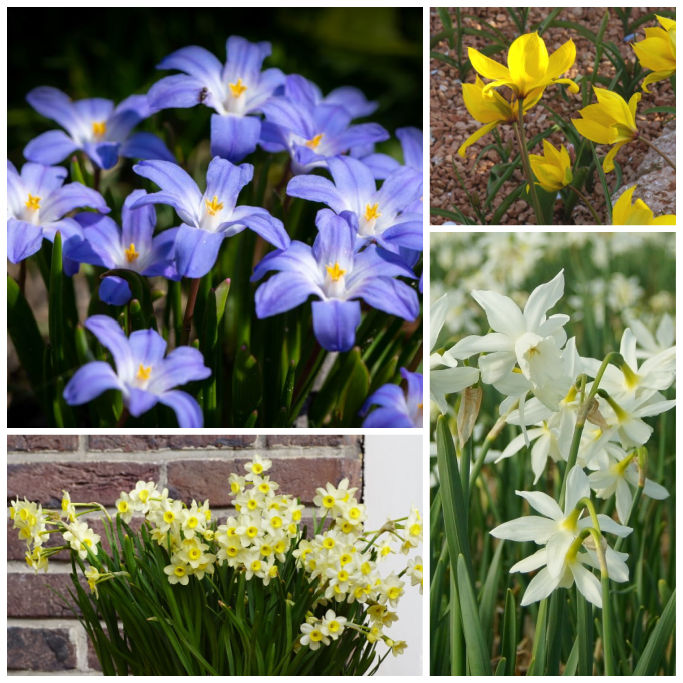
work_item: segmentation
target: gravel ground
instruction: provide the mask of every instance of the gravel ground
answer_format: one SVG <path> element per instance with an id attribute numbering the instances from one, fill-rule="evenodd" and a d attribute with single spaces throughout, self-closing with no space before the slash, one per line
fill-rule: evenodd
<path id="1" fill-rule="evenodd" d="M 458 70 L 439 60 L 432 59 L 430 66 L 431 184 L 431 206 L 449 210 L 455 205 L 468 216 L 475 216 L 471 206 L 453 171 L 454 162 L 469 190 L 485 198 L 489 169 L 500 160 L 496 151 L 491 149 L 476 165 L 474 160 L 482 147 L 494 140 L 490 133 L 468 149 L 466 160 L 459 157 L 456 152 L 464 140 L 483 125 L 472 118 L 464 106 Z M 550 53 L 571 37 L 575 42 L 577 54 L 576 61 L 565 77 L 574 78 L 580 73 L 592 73 L 596 50 L 592 43 L 574 32 L 561 28 L 546 29 L 543 37 Z M 461 14 L 472 28 L 482 28 L 477 19 L 484 20 L 501 31 L 511 42 L 520 34 L 508 13 L 500 8 L 462 8 Z M 638 167 L 649 149 L 643 144 L 633 143 L 623 147 L 615 157 L 623 172 L 622 184 L 628 184 L 638 178 Z M 543 101 L 565 120 L 578 117 L 576 113 L 581 106 L 578 96 L 566 103 L 558 91 L 565 86 L 551 86 L 544 92 Z M 564 8 L 556 18 L 577 22 L 596 32 L 606 8 Z M 650 107 L 675 104 L 675 95 L 668 81 L 661 81 L 650 86 L 651 94 L 644 93 L 638 108 L 639 113 Z M 624 39 L 622 24 L 611 8 L 610 18 L 604 37 L 620 46 L 622 56 L 628 60 L 636 60 L 633 50 Z M 532 207 L 523 200 L 517 200 L 502 217 L 501 223 L 505 225 L 535 224 Z M 665 114 L 639 114 L 637 118 L 638 130 L 649 139 L 656 140 L 669 116 Z M 527 114 L 527 140 L 553 123 L 551 115 L 538 105 Z M 571 216 L 575 224 L 595 224 L 590 214 L 579 202 Z M 523 181 L 521 168 L 503 186 L 499 194 L 501 200 Z M 591 199 L 599 214 L 605 215 L 601 185 L 596 182 Z M 549 10 L 541 8 L 530 8 L 527 26 L 532 26 L 546 17 Z M 497 128 L 504 143 L 515 144 L 513 126 L 505 123 Z M 488 42 L 479 36 L 464 35 L 463 40 L 464 48 L 471 46 L 481 50 Z M 432 8 L 430 18 L 430 30 L 432 35 L 444 30 L 436 9 Z M 604 56 L 598 69 L 601 75 L 614 75 L 614 66 Z M 446 39 L 431 48 L 435 51 L 455 57 Z M 560 132 L 555 132 L 548 139 L 556 146 L 568 142 Z M 653 10 L 646 8 L 633 8 L 632 20 Z M 559 201 L 556 206 L 555 224 L 563 223 Z M 430 222 L 436 225 L 444 223 L 446 219 L 433 215 Z M 609 149 L 605 146 L 597 146 L 598 154 L 601 159 Z M 499 53 L 492 58 L 505 64 L 506 53 Z M 633 41 L 645 37 L 640 26 Z M 474 82 L 474 72 L 470 70 L 466 78 L 467 82 Z M 614 177 L 611 173 L 607 179 L 612 190 L 614 186 Z M 449 11 L 455 26 L 455 14 L 452 7 Z M 490 216 L 500 202 L 495 200 Z M 541 153 L 540 146 L 531 152 Z"/>

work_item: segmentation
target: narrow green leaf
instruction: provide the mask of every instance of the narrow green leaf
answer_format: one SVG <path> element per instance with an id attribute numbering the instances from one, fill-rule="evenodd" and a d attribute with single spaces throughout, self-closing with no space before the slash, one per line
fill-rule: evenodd
<path id="1" fill-rule="evenodd" d="M 503 626 L 501 648 L 501 657 L 506 663 L 505 671 L 506 675 L 515 675 L 516 671 L 517 629 L 517 622 L 515 598 L 512 591 L 509 587 L 506 592 L 505 607 L 503 619 Z M 502 542 L 499 547 L 502 547 Z"/>
<path id="2" fill-rule="evenodd" d="M 633 676 L 648 676 L 657 674 L 663 657 L 664 657 L 674 630 L 676 614 L 675 603 L 675 589 L 671 595 L 653 631 L 648 640 L 644 650 L 633 672 Z"/>

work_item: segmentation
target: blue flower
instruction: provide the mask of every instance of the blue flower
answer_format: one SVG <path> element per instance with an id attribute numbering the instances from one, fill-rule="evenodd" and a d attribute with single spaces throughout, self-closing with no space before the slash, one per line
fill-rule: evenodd
<path id="1" fill-rule="evenodd" d="M 73 218 L 63 217 L 76 208 L 89 207 L 108 214 L 109 210 L 101 194 L 76 182 L 63 185 L 67 172 L 66 168 L 45 166 L 37 163 L 25 163 L 19 175 L 13 163 L 7 161 L 8 196 L 7 247 L 8 259 L 13 263 L 18 263 L 40 250 L 43 238 L 53 241 L 57 231 L 61 233 L 63 242 L 80 239 L 82 231 L 80 226 Z M 78 264 L 71 264 L 65 259 L 65 266 L 70 275 L 78 270 Z"/>
<path id="2" fill-rule="evenodd" d="M 174 410 L 180 427 L 201 427 L 203 423 L 202 413 L 195 399 L 186 392 L 175 390 L 174 387 L 209 377 L 212 371 L 204 365 L 202 354 L 196 349 L 185 346 L 178 347 L 165 357 L 166 342 L 154 329 L 134 331 L 128 339 L 114 319 L 104 315 L 96 315 L 86 319 L 85 326 L 112 355 L 116 368 L 116 372 L 105 361 L 94 361 L 79 368 L 68 383 L 63 394 L 67 403 L 71 405 L 85 404 L 109 389 L 122 391 L 124 405 L 135 418 L 161 403 Z"/>
<path id="3" fill-rule="evenodd" d="M 371 411 L 363 423 L 363 427 L 379 428 L 402 427 L 422 427 L 423 419 L 423 377 L 421 373 L 412 373 L 401 367 L 400 372 L 407 384 L 406 393 L 397 384 L 385 384 L 372 394 L 366 401 L 361 411 L 362 416 Z"/>
<path id="4" fill-rule="evenodd" d="M 421 183 L 423 164 L 423 135 L 421 130 L 413 127 L 396 128 L 396 136 L 401 144 L 405 166 L 414 169 L 419 175 Z M 362 161 L 370 168 L 377 179 L 384 179 L 402 166 L 394 157 L 381 153 L 372 153 L 361 157 Z"/>
<path id="5" fill-rule="evenodd" d="M 168 108 L 186 108 L 201 104 L 213 108 L 217 113 L 211 117 L 211 153 L 236 163 L 255 150 L 261 131 L 261 120 L 256 115 L 260 113 L 263 105 L 284 81 L 284 76 L 280 70 L 273 68 L 261 71 L 263 60 L 271 54 L 271 47 L 269 42 L 252 43 L 238 36 L 230 36 L 226 42 L 227 60 L 225 66 L 211 53 L 202 47 L 192 46 L 179 49 L 163 59 L 157 69 L 176 69 L 184 73 L 163 78 L 150 89 L 148 95 L 152 107 L 156 110 Z"/>
<path id="6" fill-rule="evenodd" d="M 44 164 L 57 164 L 76 150 L 83 150 L 96 166 L 103 169 L 113 168 L 120 156 L 142 159 L 165 159 L 174 162 L 174 158 L 161 139 L 151 133 L 141 132 L 131 135 L 131 129 L 152 113 L 145 95 L 132 95 L 115 107 L 111 100 L 96 98 L 73 101 L 63 92 L 55 88 L 46 86 L 33 89 L 27 96 L 27 101 L 38 113 L 59 123 L 69 133 L 59 130 L 48 131 L 29 142 L 24 151 L 24 155 L 28 160 Z"/>
<path id="7" fill-rule="evenodd" d="M 175 164 L 162 161 L 144 161 L 134 166 L 133 170 L 140 175 L 151 180 L 163 191 L 142 196 L 133 203 L 131 208 L 157 203 L 171 205 L 183 222 L 178 230 L 175 244 L 177 269 L 181 276 L 196 278 L 205 275 L 214 266 L 222 240 L 249 228 L 280 249 L 286 248 L 290 241 L 281 221 L 273 217 L 263 208 L 236 204 L 240 191 L 253 178 L 253 166 L 249 164 L 235 165 L 216 156 L 208 165 L 206 191 L 202 194 L 194 180 L 181 168 Z"/>
<path id="8" fill-rule="evenodd" d="M 355 343 L 355 332 L 361 318 L 360 298 L 373 307 L 408 320 L 414 320 L 419 313 L 419 303 L 415 290 L 395 277 L 401 276 L 415 279 L 412 271 L 402 264 L 383 256 L 374 244 L 357 253 L 354 230 L 346 221 L 329 210 L 323 209 L 317 213 L 316 224 L 319 232 L 312 247 L 294 240 L 287 249 L 273 252 L 265 257 L 257 266 L 251 280 L 258 280 L 268 271 L 280 271 L 258 287 L 255 296 L 256 315 L 260 318 L 276 315 L 302 304 L 312 295 L 320 300 L 312 302 L 313 332 L 321 346 L 330 351 L 348 351 Z"/>
<path id="9" fill-rule="evenodd" d="M 147 193 L 143 190 L 136 190 L 127 197 L 123 205 L 121 229 L 111 218 L 91 213 L 81 213 L 75 218 L 83 228 L 83 241 L 70 245 L 66 252 L 68 257 L 81 263 L 87 263 L 111 269 L 126 269 L 148 276 L 161 276 L 175 280 L 180 279 L 174 265 L 174 250 L 177 228 L 166 230 L 153 238 L 156 221 L 156 215 L 153 206 L 143 206 L 133 209 L 132 205 Z M 101 300 L 114 305 L 124 305 L 131 297 L 131 291 L 125 279 L 115 276 L 103 278 L 99 291 Z"/>
<path id="10" fill-rule="evenodd" d="M 375 241 L 387 250 L 398 253 L 401 247 L 415 251 L 422 251 L 423 241 L 422 214 L 411 210 L 422 194 L 422 180 L 412 168 L 400 167 L 389 175 L 378 190 L 371 170 L 362 162 L 350 157 L 336 157 L 328 160 L 328 169 L 334 181 L 320 176 L 297 176 L 291 179 L 287 187 L 287 193 L 292 196 L 326 204 L 336 213 L 345 217 L 354 228 L 361 243 Z"/>
<path id="11" fill-rule="evenodd" d="M 329 158 L 349 152 L 354 147 L 363 146 L 388 139 L 390 134 L 377 123 L 351 124 L 351 120 L 358 111 L 358 104 L 347 95 L 333 97 L 332 101 L 321 99 L 319 89 L 304 77 L 297 75 L 288 75 L 285 82 L 284 94 L 273 97 L 263 106 L 265 117 L 261 133 L 261 145 L 269 152 L 289 151 L 292 161 L 292 171 L 296 174 L 307 173 L 317 167 L 325 167 Z"/>

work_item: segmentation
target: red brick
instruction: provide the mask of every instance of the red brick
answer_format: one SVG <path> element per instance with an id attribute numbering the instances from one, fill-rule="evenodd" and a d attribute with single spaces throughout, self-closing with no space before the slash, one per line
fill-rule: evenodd
<path id="1" fill-rule="evenodd" d="M 70 639 L 68 630 L 61 628 L 37 628 L 9 627 L 7 631 L 7 670 L 52 671 L 74 669 L 76 665 L 76 653 L 74 645 Z"/>
<path id="2" fill-rule="evenodd" d="M 69 600 L 69 588 L 73 589 L 73 584 L 69 574 L 56 574 L 42 573 L 36 574 L 31 571 L 24 573 L 7 573 L 7 617 L 30 617 L 37 618 L 41 617 L 56 618 L 73 617 L 75 606 L 69 603 L 68 607 L 56 593 Z"/>
<path id="3" fill-rule="evenodd" d="M 157 450 L 169 449 L 175 450 L 209 448 L 224 449 L 242 448 L 251 446 L 256 441 L 256 435 L 216 435 L 212 436 L 198 435 L 167 435 L 157 436 L 135 435 L 122 436 L 114 435 L 104 435 L 100 436 L 89 436 L 88 441 L 88 450 L 114 450 L 127 452 Z"/>
<path id="4" fill-rule="evenodd" d="M 331 457 L 311 458 L 286 457 L 273 460 L 273 466 L 268 473 L 273 480 L 280 484 L 280 491 L 299 497 L 304 503 L 310 503 L 314 497 L 316 488 L 324 485 L 329 481 L 336 485 L 343 477 L 348 477 L 352 486 L 362 487 L 362 468 L 360 459 Z M 212 507 L 223 507 L 232 504 L 229 494 L 228 477 L 232 472 L 245 473 L 244 466 L 248 459 L 222 460 L 208 458 L 201 461 L 179 461 L 169 462 L 167 466 L 169 492 L 172 497 L 188 501 L 192 499 L 202 500 L 209 498 Z"/>
<path id="5" fill-rule="evenodd" d="M 60 507 L 63 488 L 70 493 L 72 500 L 80 502 L 96 501 L 104 505 L 112 505 L 122 492 L 133 488 L 138 480 L 159 481 L 159 469 L 157 465 L 126 462 L 89 462 L 8 464 L 7 473 L 7 490 L 8 502 L 16 497 L 25 498 L 50 507 Z"/>
<path id="6" fill-rule="evenodd" d="M 358 445 L 359 451 L 362 440 L 362 436 L 354 435 L 268 435 L 266 438 L 266 444 L 269 448 L 281 446 L 323 447 L 335 447 L 347 445 Z"/>
<path id="7" fill-rule="evenodd" d="M 32 435 L 33 436 L 11 435 L 7 437 L 8 451 L 39 451 L 43 450 L 54 451 L 73 451 L 78 449 L 78 436 Z"/>

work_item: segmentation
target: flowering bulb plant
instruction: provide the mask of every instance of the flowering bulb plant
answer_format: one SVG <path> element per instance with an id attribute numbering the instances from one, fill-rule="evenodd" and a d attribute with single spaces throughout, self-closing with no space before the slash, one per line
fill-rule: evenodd
<path id="1" fill-rule="evenodd" d="M 130 675 L 356 675 L 375 672 L 388 653 L 399 655 L 408 644 L 393 640 L 387 631 L 398 618 L 397 609 L 408 584 L 422 588 L 422 563 L 419 556 L 409 557 L 421 543 L 422 525 L 419 511 L 414 506 L 406 517 L 388 521 L 378 530 L 365 529 L 366 508 L 346 479 L 317 489 L 312 535 L 308 537 L 304 506 L 270 478 L 271 460 L 255 456 L 228 479 L 234 508 L 225 519 L 214 519 L 208 500 L 187 504 L 169 497 L 169 491 L 152 482 L 139 481 L 133 490 L 121 493 L 112 515 L 100 504 L 74 502 L 65 490 L 60 510 L 47 510 L 33 502 L 14 500 L 9 515 L 27 546 L 26 562 L 37 571 L 47 571 L 49 559 L 61 551 L 71 554 L 73 588 L 68 601 L 78 612 L 105 674 Z M 382 559 L 397 553 L 406 555 L 406 567 L 398 573 L 382 573 Z M 89 527 L 94 513 L 100 513 L 104 536 Z M 62 543 L 46 543 L 51 534 L 61 535 Z"/>
<path id="2" fill-rule="evenodd" d="M 354 121 L 372 115 L 379 106 L 354 87 L 340 87 L 327 94 L 306 78 L 269 65 L 271 44 L 232 36 L 227 39 L 225 61 L 200 46 L 180 47 L 157 65 L 165 74 L 144 94 L 133 95 L 118 105 L 101 98 L 76 99 L 52 87 L 40 86 L 26 95 L 31 108 L 65 128 L 44 132 L 28 143 L 21 172 L 8 161 L 8 259 L 15 265 L 8 280 L 10 333 L 30 407 L 42 410 L 42 422 L 63 426 L 224 426 L 361 425 L 366 400 L 385 383 L 401 388 L 401 369 L 414 375 L 421 361 L 422 135 L 415 127 L 398 128 L 395 137 L 378 123 Z M 173 142 L 169 122 L 172 110 L 185 109 L 200 123 L 203 108 L 211 109 L 210 123 L 195 140 Z M 41 289 L 38 272 L 48 292 L 47 322 L 29 302 Z M 145 121 L 156 133 L 132 130 Z M 104 317 L 110 320 L 105 336 L 98 333 Z M 177 363 L 181 357 L 190 361 L 184 372 Z"/>
<path id="3" fill-rule="evenodd" d="M 536 224 L 574 223 L 572 212 L 580 200 L 595 224 L 620 224 L 613 205 L 621 185 L 632 186 L 633 176 L 623 183 L 622 165 L 628 162 L 622 148 L 646 145 L 659 157 L 649 166 L 666 164 L 675 170 L 674 156 L 650 137 L 651 122 L 663 120 L 663 115 L 675 115 L 675 18 L 645 10 L 643 16 L 631 16 L 632 9 L 605 9 L 598 27 L 586 27 L 583 23 L 559 17 L 563 9 L 548 10 L 538 22 L 530 24 L 528 8 L 509 9 L 510 29 L 522 33 L 508 44 L 499 26 L 486 24 L 486 9 L 478 16 L 455 14 L 455 25 L 447 8 L 438 12 L 445 31 L 434 36 L 434 44 L 447 38 L 451 48 L 457 48 L 458 61 L 435 50 L 431 56 L 459 69 L 463 95 L 456 100 L 475 122 L 485 124 L 466 138 L 459 129 L 455 138 L 460 140 L 458 151 L 464 173 L 472 176 L 472 167 L 483 159 L 496 162 L 487 166 L 486 200 L 482 202 L 477 185 L 471 193 L 463 182 L 455 160 L 453 166 L 478 222 L 504 223 L 513 202 L 519 212 L 525 201 L 532 208 Z M 455 205 L 453 212 L 440 207 L 434 213 L 461 223 L 471 223 L 462 206 Z M 611 12 L 623 18 L 619 38 L 624 45 L 615 45 L 612 32 L 607 32 Z M 575 39 L 581 39 L 593 55 L 591 73 L 586 73 L 585 51 L 578 63 Z M 660 96 L 654 101 L 653 84 L 670 78 L 673 97 Z M 668 213 L 657 218 L 660 224 L 675 224 L 675 215 Z M 475 152 L 481 139 L 493 132 L 496 138 Z M 499 52 L 506 52 L 504 63 L 491 57 Z M 545 42 L 551 41 L 560 47 L 551 52 Z M 592 197 L 595 187 L 601 187 L 603 196 Z M 483 51 L 466 44 L 473 38 Z M 641 30 L 645 32 L 645 40 L 634 40 Z M 554 30 L 563 31 L 562 44 Z M 542 144 L 544 156 L 534 153 Z M 596 199 L 605 206 L 596 207 Z"/>
<path id="4" fill-rule="evenodd" d="M 431 515 L 432 673 L 516 674 L 522 672 L 533 675 L 654 674 L 674 671 L 673 634 L 675 608 L 674 497 L 674 391 L 676 350 L 671 336 L 647 331 L 655 317 L 645 311 L 635 320 L 627 309 L 605 315 L 606 301 L 602 296 L 579 298 L 582 308 L 568 316 L 567 293 L 581 291 L 577 283 L 591 267 L 590 260 L 567 259 L 569 278 L 563 268 L 545 281 L 551 263 L 531 265 L 521 281 L 535 286 L 514 289 L 514 298 L 490 288 L 472 289 L 473 318 L 463 326 L 461 314 L 451 318 L 460 331 L 454 335 L 445 330 L 450 311 L 448 291 L 434 304 L 432 368 L 436 441 Z M 649 278 L 647 272 L 639 282 L 673 288 L 673 259 L 665 255 L 673 240 L 645 241 L 628 256 L 621 251 L 622 263 L 642 264 L 643 254 L 660 258 L 666 273 Z M 548 261 L 562 260 L 576 250 L 549 236 L 544 254 Z M 496 236 L 501 258 L 506 260 L 514 239 Z M 460 270 L 456 282 L 469 278 Z"/>

